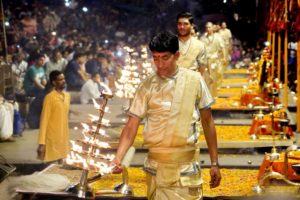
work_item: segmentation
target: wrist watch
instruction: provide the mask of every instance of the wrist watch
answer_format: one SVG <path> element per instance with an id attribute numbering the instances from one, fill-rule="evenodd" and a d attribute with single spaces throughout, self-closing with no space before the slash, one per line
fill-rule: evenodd
<path id="1" fill-rule="evenodd" d="M 212 162 L 211 165 L 211 167 L 219 167 L 219 163 L 217 162 Z"/>

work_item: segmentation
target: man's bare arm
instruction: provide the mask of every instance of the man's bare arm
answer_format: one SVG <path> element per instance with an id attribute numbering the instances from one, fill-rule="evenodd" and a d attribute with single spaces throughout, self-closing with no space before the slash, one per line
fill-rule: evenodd
<path id="1" fill-rule="evenodd" d="M 33 79 L 33 82 L 35 86 L 41 89 L 45 89 L 45 85 L 46 85 L 45 81 L 41 81 L 40 83 L 40 81 L 37 77 Z"/>
<path id="2" fill-rule="evenodd" d="M 200 111 L 201 116 L 201 120 L 208 148 L 210 156 L 211 162 L 218 162 L 217 143 L 217 139 L 216 132 L 212 115 L 211 110 L 209 107 L 208 109 L 204 109 Z"/>
<path id="3" fill-rule="evenodd" d="M 128 121 L 126 125 L 122 131 L 119 142 L 118 149 L 116 155 L 116 156 L 113 162 L 117 165 L 120 165 L 122 160 L 129 148 L 133 143 L 136 136 L 140 121 L 140 119 L 136 117 L 129 116 Z"/>
<path id="4" fill-rule="evenodd" d="M 204 109 L 200 111 L 203 129 L 204 129 L 205 136 L 208 147 L 209 152 L 211 161 L 210 178 L 211 176 L 210 183 L 210 188 L 214 188 L 220 185 L 221 179 L 221 175 L 218 164 L 217 142 L 216 130 L 215 129 L 214 122 L 212 117 L 211 110 L 209 107 L 208 109 Z"/>

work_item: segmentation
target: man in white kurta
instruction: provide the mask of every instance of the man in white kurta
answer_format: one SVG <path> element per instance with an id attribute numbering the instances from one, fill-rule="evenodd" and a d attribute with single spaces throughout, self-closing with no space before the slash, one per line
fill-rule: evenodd
<path id="1" fill-rule="evenodd" d="M 99 88 L 100 88 L 100 86 L 101 78 L 99 73 L 93 73 L 91 79 L 87 80 L 83 85 L 80 92 L 80 100 L 81 104 L 87 104 L 93 99 L 95 99 L 100 98 L 101 92 Z"/>
<path id="2" fill-rule="evenodd" d="M 122 132 L 118 149 L 114 163 L 116 172 L 121 171 L 121 161 L 128 149 L 133 143 L 140 121 L 145 119 L 144 138 L 144 146 L 150 150 L 144 166 L 147 175 L 148 199 L 158 200 L 171 199 L 178 199 L 185 200 L 202 198 L 202 182 L 199 163 L 199 153 L 197 145 L 199 130 L 197 130 L 197 123 L 200 113 L 202 120 L 202 124 L 207 142 L 212 165 L 211 170 L 211 187 L 216 187 L 220 184 L 221 176 L 218 167 L 217 144 L 215 129 L 211 113 L 210 106 L 213 102 L 213 100 L 200 73 L 191 70 L 178 67 L 176 63 L 179 56 L 177 37 L 169 32 L 159 34 L 152 39 L 149 45 L 153 55 L 153 59 L 157 69 L 156 73 L 149 76 L 140 86 L 134 98 L 128 113 L 129 117 L 128 121 Z"/>

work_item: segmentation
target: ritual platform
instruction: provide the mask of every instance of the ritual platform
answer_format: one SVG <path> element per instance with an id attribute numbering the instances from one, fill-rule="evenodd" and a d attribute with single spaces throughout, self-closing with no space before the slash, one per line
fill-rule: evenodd
<path id="1" fill-rule="evenodd" d="M 278 184 L 274 184 L 264 195 L 258 195 L 252 191 L 256 184 L 258 171 L 259 170 L 239 169 L 220 169 L 223 177 L 220 187 L 214 189 L 210 189 L 209 184 L 209 169 L 202 169 L 202 177 L 204 181 L 203 190 L 204 188 L 204 200 L 215 199 L 223 200 L 248 199 L 265 199 L 267 198 L 278 199 L 278 197 L 292 199 L 298 198 L 299 197 L 294 195 L 298 192 L 296 187 L 290 188 L 280 187 L 281 191 L 278 191 Z M 133 187 L 134 196 L 124 196 L 117 194 L 114 188 L 117 184 L 122 182 L 122 178 L 121 175 L 108 175 L 102 178 L 91 185 L 91 187 L 95 194 L 95 197 L 85 199 L 137 199 L 147 199 L 146 196 L 145 174 L 141 168 L 129 168 L 129 184 Z M 55 199 L 78 199 L 75 194 L 71 194 L 66 192 L 36 192 L 25 190 L 20 187 L 17 191 L 20 199 L 32 199 L 36 200 Z M 60 174 L 68 177 L 72 184 L 76 184 L 79 178 L 80 180 L 81 170 L 77 169 L 70 170 L 58 165 L 52 164 L 39 173 L 48 174 Z"/>
<path id="2" fill-rule="evenodd" d="M 269 110 L 242 105 L 241 100 L 241 96 L 245 87 L 247 87 L 249 73 L 244 69 L 230 71 L 226 73 L 222 86 L 218 91 L 219 96 L 215 99 L 215 103 L 212 107 L 213 114 L 216 126 L 219 152 L 219 162 L 223 178 L 221 184 L 217 189 L 209 189 L 209 172 L 210 160 L 207 151 L 207 146 L 202 133 L 200 136 L 200 152 L 201 150 L 200 162 L 203 169 L 204 189 L 204 199 L 250 199 L 281 199 L 285 198 L 290 199 L 298 199 L 298 187 L 285 187 L 281 185 L 279 190 L 277 183 L 266 189 L 264 194 L 258 194 L 253 191 L 257 184 L 261 165 L 266 162 L 265 155 L 275 147 L 280 151 L 292 146 L 296 140 L 295 136 L 288 138 L 272 137 L 272 135 L 267 135 L 258 139 L 251 138 L 250 130 L 253 124 L 253 118 L 262 109 L 265 115 Z M 57 165 L 45 165 L 40 161 L 36 159 L 36 153 L 38 130 L 32 130 L 26 129 L 22 138 L 20 138 L 14 143 L 6 143 L 0 144 L 0 148 L 1 154 L 11 163 L 17 166 L 17 174 L 28 174 L 42 170 L 41 173 L 53 173 L 67 176 L 74 184 L 79 183 L 82 170 L 76 169 L 67 169 Z M 129 177 L 129 182 L 132 187 L 134 192 L 134 196 L 128 196 L 116 195 L 113 190 L 114 186 L 122 181 L 122 176 L 109 174 L 104 176 L 99 180 L 91 185 L 96 196 L 92 199 L 146 199 L 146 194 L 145 175 L 142 169 L 143 163 L 148 151 L 143 147 L 143 130 L 144 126 L 142 122 L 139 128 L 134 145 L 136 151 L 132 161 L 128 169 Z M 125 109 L 128 105 L 128 100 L 114 97 L 108 101 L 107 106 L 110 110 L 105 114 L 105 118 L 109 120 L 110 127 L 104 128 L 109 138 L 103 139 L 111 146 L 106 151 L 114 154 L 118 145 L 118 141 L 122 130 L 127 120 Z M 76 98 L 78 98 L 78 93 L 73 92 L 72 95 L 75 99 L 71 105 L 70 109 L 75 112 L 71 113 L 69 118 L 70 132 L 70 139 L 77 142 L 83 135 L 81 131 L 83 127 L 83 123 L 91 123 L 90 119 L 94 116 L 99 116 L 99 111 L 95 108 L 93 104 L 79 104 Z M 64 192 L 36 192 L 19 188 L 18 192 L 23 199 L 79 199 L 75 194 Z M 288 118 L 291 125 L 295 125 L 294 115 L 287 111 Z M 235 73 L 242 72 L 238 75 Z M 41 170 L 46 166 L 46 169 Z"/>

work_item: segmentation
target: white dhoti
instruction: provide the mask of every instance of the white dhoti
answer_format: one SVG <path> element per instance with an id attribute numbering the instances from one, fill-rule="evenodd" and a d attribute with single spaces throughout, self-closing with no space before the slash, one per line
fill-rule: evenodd
<path id="1" fill-rule="evenodd" d="M 147 188 L 148 186 L 147 195 L 148 199 L 153 200 L 164 200 L 168 199 L 189 200 L 201 200 L 203 195 L 202 194 L 202 184 L 201 171 L 193 169 L 193 171 L 187 170 L 189 168 L 191 163 L 195 162 L 195 160 L 199 158 L 199 151 L 192 150 L 188 151 L 169 153 L 160 153 L 156 152 L 154 153 L 150 151 L 148 157 L 144 164 L 145 164 L 145 168 L 147 181 Z M 149 170 L 152 162 L 155 166 L 155 170 Z M 195 164 L 193 168 L 199 168 Z M 184 168 L 188 171 L 182 171 Z"/>
<path id="2" fill-rule="evenodd" d="M 210 91 L 212 96 L 215 97 L 217 96 L 217 87 L 218 89 L 221 85 L 223 78 L 223 66 L 221 62 L 217 59 L 210 59 L 208 60 L 209 72 L 210 76 L 212 80 L 212 81 L 209 85 L 208 83 L 208 87 Z"/>
<path id="3" fill-rule="evenodd" d="M 157 182 L 156 177 L 151 175 L 148 173 L 146 173 L 148 192 L 147 190 L 148 198 L 150 200 L 170 200 L 174 199 L 179 200 L 200 200 L 203 198 L 202 185 L 193 186 L 189 186 L 183 187 L 180 185 L 180 181 L 175 182 L 172 186 L 167 185 L 157 184 Z"/>

